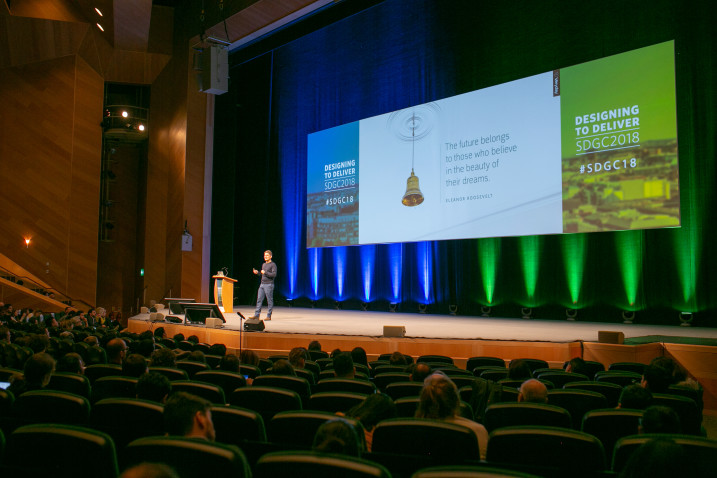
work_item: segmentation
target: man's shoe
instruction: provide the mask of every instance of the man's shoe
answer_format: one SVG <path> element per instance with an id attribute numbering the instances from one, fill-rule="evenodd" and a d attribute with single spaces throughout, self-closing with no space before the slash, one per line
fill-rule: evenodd
<path id="1" fill-rule="evenodd" d="M 268 321 L 272 320 L 271 319 L 271 317 L 267 317 L 263 320 Z"/>
<path id="2" fill-rule="evenodd" d="M 248 317 L 246 318 L 250 320 L 259 319 L 260 317 L 255 315 L 253 316 Z"/>

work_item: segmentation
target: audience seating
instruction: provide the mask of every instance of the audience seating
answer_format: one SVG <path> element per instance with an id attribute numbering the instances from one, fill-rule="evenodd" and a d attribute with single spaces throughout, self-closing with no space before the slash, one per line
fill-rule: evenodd
<path id="1" fill-rule="evenodd" d="M 489 433 L 501 427 L 537 425 L 544 426 L 554 426 L 566 428 L 571 428 L 572 420 L 568 411 L 561 407 L 547 404 L 521 402 L 519 403 L 495 403 L 488 406 L 485 411 L 483 423 Z"/>
<path id="2" fill-rule="evenodd" d="M 325 351 L 321 350 L 309 350 L 308 352 L 311 359 L 311 360 L 316 361 L 319 359 L 325 358 L 329 358 L 329 353 Z"/>
<path id="3" fill-rule="evenodd" d="M 241 446 L 245 441 L 266 442 L 267 436 L 264 421 L 261 415 L 256 411 L 240 407 L 228 405 L 216 405 L 211 407 L 211 412 L 216 434 L 216 441 L 223 443 Z"/>
<path id="4" fill-rule="evenodd" d="M 266 373 L 273 366 L 273 362 L 270 360 L 265 358 L 261 358 L 260 357 L 258 366 L 262 372 L 262 373 Z"/>
<path id="5" fill-rule="evenodd" d="M 257 462 L 254 472 L 254 478 L 273 478 L 279 476 L 290 476 L 294 478 L 314 478 L 331 477 L 354 478 L 391 478 L 389 471 L 380 464 L 366 460 L 347 456 L 306 451 L 281 451 L 264 454 Z"/>
<path id="6" fill-rule="evenodd" d="M 703 407 L 703 395 L 704 391 L 703 387 L 695 388 L 689 386 L 677 385 L 670 385 L 665 393 L 672 395 L 677 395 L 686 397 L 694 400 L 701 414 Z"/>
<path id="7" fill-rule="evenodd" d="M 474 466 L 460 465 L 456 465 L 438 466 L 420 469 L 413 474 L 411 478 L 539 478 L 539 476 L 520 471 L 513 470 L 506 468 L 501 468 L 494 465 L 487 464 Z"/>
<path id="8" fill-rule="evenodd" d="M 608 406 L 605 396 L 597 392 L 572 389 L 569 390 L 563 389 L 553 390 L 548 391 L 548 404 L 561 407 L 567 410 L 571 416 L 574 429 L 581 430 L 582 419 L 586 412 L 593 410 L 607 408 Z"/>
<path id="9" fill-rule="evenodd" d="M 76 425 L 88 425 L 90 416 L 90 404 L 87 398 L 70 393 L 50 390 L 36 390 L 24 393 L 15 399 L 11 414 L 18 424 L 41 423 L 52 423 Z"/>
<path id="10" fill-rule="evenodd" d="M 0 389 L 0 419 L 1 419 L 10 415 L 15 398 L 12 393 L 4 389 Z"/>
<path id="11" fill-rule="evenodd" d="M 511 364 L 515 360 L 521 360 L 525 362 L 531 370 L 531 372 L 541 368 L 549 368 L 548 362 L 544 360 L 531 358 L 523 358 L 519 359 L 515 359 L 511 360 Z"/>
<path id="12" fill-rule="evenodd" d="M 473 372 L 476 367 L 487 366 L 499 367 L 506 368 L 505 360 L 497 357 L 483 356 L 476 356 L 468 359 L 466 365 L 466 370 Z"/>
<path id="13" fill-rule="evenodd" d="M 235 390 L 246 386 L 247 384 L 246 380 L 242 374 L 232 372 L 216 370 L 207 370 L 195 373 L 193 380 L 200 381 L 212 384 L 221 387 L 226 397 L 227 397 Z"/>
<path id="14" fill-rule="evenodd" d="M 302 403 L 306 403 L 311 394 L 311 388 L 309 383 L 305 378 L 283 375 L 263 375 L 254 379 L 252 386 L 268 387 L 279 388 L 287 390 L 291 390 L 297 393 L 301 397 Z"/>
<path id="15" fill-rule="evenodd" d="M 395 400 L 406 397 L 419 397 L 423 387 L 422 382 L 403 381 L 401 382 L 396 382 L 388 384 L 385 388 L 385 393 Z"/>
<path id="16" fill-rule="evenodd" d="M 674 434 L 641 434 L 620 438 L 615 446 L 612 466 L 612 470 L 617 473 L 623 470 L 631 455 L 639 446 L 653 439 L 666 439 L 671 440 L 681 446 L 685 453 L 684 467 L 685 473 L 681 476 L 690 476 L 699 477 L 714 476 L 717 465 L 717 440 L 688 435 Z"/>
<path id="17" fill-rule="evenodd" d="M 305 369 L 312 372 L 313 373 L 315 377 L 317 377 L 321 370 L 321 368 L 315 361 L 307 360 L 304 363 L 304 369 Z"/>
<path id="18" fill-rule="evenodd" d="M 106 398 L 132 398 L 136 397 L 136 386 L 138 379 L 133 377 L 117 376 L 106 376 L 97 379 L 92 385 L 92 401 L 93 403 Z"/>
<path id="19" fill-rule="evenodd" d="M 267 426 L 267 434 L 269 441 L 276 444 L 296 446 L 302 448 L 311 449 L 316 432 L 320 426 L 330 420 L 338 418 L 335 413 L 319 411 L 303 410 L 305 411 L 286 411 L 277 413 L 269 422 Z M 351 418 L 341 417 L 352 425 L 355 429 L 361 444 L 364 443 L 364 435 L 363 428 L 358 420 Z"/>
<path id="20" fill-rule="evenodd" d="M 539 466 L 548 466 L 557 468 L 573 476 L 578 476 L 587 472 L 599 472 L 606 469 L 605 453 L 602 445 L 596 437 L 579 431 L 556 427 L 546 426 L 512 426 L 494 430 L 490 435 L 486 458 L 489 463 L 504 463 Z"/>
<path id="21" fill-rule="evenodd" d="M 420 401 L 420 397 L 403 397 L 394 401 L 397 411 L 397 417 L 407 418 L 414 417 L 416 413 Z M 473 409 L 470 404 L 464 401 L 461 401 L 459 407 L 459 412 L 462 417 L 472 420 L 474 419 Z"/>
<path id="22" fill-rule="evenodd" d="M 202 440 L 172 436 L 166 437 L 149 437 L 136 440 L 130 443 L 125 450 L 123 468 L 144 462 L 163 462 L 173 467 L 182 478 L 230 477 L 235 478 L 251 477 L 251 473 L 248 462 L 242 451 L 236 446 L 209 442 Z"/>
<path id="23" fill-rule="evenodd" d="M 0 368 L 0 381 L 8 382 L 13 375 L 22 375 L 23 371 L 19 369 L 12 368 L 6 367 L 2 367 L 4 368 Z"/>
<path id="24" fill-rule="evenodd" d="M 114 443 L 108 435 L 100 431 L 78 426 L 55 424 L 25 425 L 15 430 L 8 438 L 6 451 L 2 469 L 3 476 L 14 477 L 115 478 L 119 475 Z"/>
<path id="25" fill-rule="evenodd" d="M 311 387 L 313 391 L 313 387 L 316 383 L 316 375 L 311 371 L 307 369 L 295 369 L 296 376 L 302 378 L 306 379 Z"/>
<path id="26" fill-rule="evenodd" d="M 214 404 L 222 405 L 227 403 L 224 391 L 221 387 L 212 383 L 203 382 L 198 380 L 189 380 L 185 381 L 176 381 L 172 382 L 172 391 L 175 392 L 181 391 L 196 395 L 205 399 Z"/>
<path id="27" fill-rule="evenodd" d="M 160 343 L 165 346 L 165 347 L 173 350 L 177 348 L 177 344 L 173 339 L 167 338 L 163 338 L 158 342 Z"/>
<path id="28" fill-rule="evenodd" d="M 642 375 L 647 365 L 642 363 L 632 362 L 617 362 L 609 364 L 608 369 L 610 371 L 626 371 L 636 373 Z"/>
<path id="29" fill-rule="evenodd" d="M 320 366 L 321 370 L 325 370 L 329 367 L 333 367 L 333 359 L 327 356 L 328 357 L 324 357 L 315 359 L 315 362 Z"/>
<path id="30" fill-rule="evenodd" d="M 597 392 L 603 394 L 607 400 L 608 406 L 613 408 L 618 405 L 620 395 L 621 395 L 623 387 L 613 383 L 607 382 L 585 381 L 581 381 L 579 382 L 573 382 L 565 384 L 564 389 L 570 390 L 575 389 L 585 390 Z"/>
<path id="31" fill-rule="evenodd" d="M 97 379 L 108 376 L 118 376 L 122 375 L 122 367 L 117 364 L 95 364 L 86 367 L 85 371 L 85 375 L 89 380 L 92 385 Z"/>
<path id="32" fill-rule="evenodd" d="M 595 375 L 595 381 L 613 383 L 624 387 L 636 383 L 640 383 L 642 376 L 638 373 L 627 371 L 615 370 L 611 371 L 609 370 L 602 372 L 597 372 Z"/>
<path id="33" fill-rule="evenodd" d="M 594 380 L 594 377 L 597 372 L 605 371 L 605 366 L 601 362 L 593 361 L 585 361 L 585 368 L 586 374 L 590 380 Z"/>
<path id="34" fill-rule="evenodd" d="M 438 420 L 414 418 L 396 418 L 381 421 L 374 429 L 372 441 L 372 452 L 411 455 L 428 455 L 437 459 L 452 462 L 471 459 L 476 460 L 480 459 L 479 445 L 474 432 L 469 428 L 455 424 Z"/>
<path id="35" fill-rule="evenodd" d="M 545 380 L 552 382 L 556 389 L 562 389 L 566 383 L 581 381 L 586 381 L 589 379 L 586 375 L 555 370 L 556 371 L 544 372 L 536 375 L 536 378 L 542 381 Z"/>
<path id="36" fill-rule="evenodd" d="M 313 388 L 313 393 L 328 392 L 342 392 L 368 394 L 376 393 L 376 385 L 369 381 L 353 379 L 327 378 L 319 381 Z"/>
<path id="37" fill-rule="evenodd" d="M 233 392 L 229 398 L 229 404 L 236 406 L 246 408 L 253 410 L 261 414 L 265 423 L 269 421 L 275 414 L 281 411 L 302 409 L 302 401 L 299 395 L 294 391 L 270 387 L 251 386 L 238 389 Z"/>
<path id="38" fill-rule="evenodd" d="M 625 409 L 614 409 L 590 410 L 583 417 L 581 431 L 597 437 L 603 445 L 609 463 L 611 463 L 613 454 L 614 447 L 618 440 L 623 437 L 637 434 L 640 420 L 643 414 L 643 410 Z"/>
<path id="39" fill-rule="evenodd" d="M 441 355 L 423 355 L 418 357 L 415 363 L 438 363 L 454 365 L 454 362 L 453 358 L 447 356 Z"/>
<path id="40" fill-rule="evenodd" d="M 489 380 L 496 381 L 507 378 L 508 376 L 508 369 L 503 368 L 489 367 L 491 368 L 486 368 L 480 371 L 479 377 Z M 475 370 L 481 369 L 481 367 L 477 367 Z"/>
<path id="41" fill-rule="evenodd" d="M 89 380 L 86 376 L 75 373 L 67 372 L 53 372 L 50 381 L 46 387 L 46 389 L 51 390 L 64 391 L 85 397 L 89 400 L 91 397 L 91 389 Z"/>
<path id="42" fill-rule="evenodd" d="M 181 369 L 187 372 L 190 379 L 192 379 L 197 372 L 202 371 L 209 370 L 209 366 L 205 363 L 195 362 L 183 360 L 177 362 L 177 368 Z"/>
<path id="43" fill-rule="evenodd" d="M 148 368 L 149 372 L 153 372 L 161 374 L 168 378 L 170 381 L 185 380 L 189 379 L 188 373 L 184 370 L 178 368 L 166 367 L 151 366 Z"/>
<path id="44" fill-rule="evenodd" d="M 389 373 L 398 373 L 405 372 L 407 366 L 403 365 L 378 365 L 374 370 L 373 374 L 374 378 L 380 374 Z"/>
<path id="45" fill-rule="evenodd" d="M 653 393 L 653 398 L 652 405 L 660 405 L 667 406 L 673 409 L 679 417 L 682 428 L 682 433 L 693 435 L 701 435 L 701 425 L 702 417 L 695 401 L 690 398 L 678 395 Z"/>
<path id="46" fill-rule="evenodd" d="M 366 394 L 361 394 L 342 392 L 321 392 L 312 394 L 307 404 L 304 408 L 307 410 L 324 411 L 333 413 L 340 412 L 344 413 L 365 400 Z"/>
<path id="47" fill-rule="evenodd" d="M 212 370 L 217 369 L 219 366 L 223 357 L 224 356 L 218 355 L 206 354 L 205 356 L 205 360 L 207 364 L 209 369 Z"/>
<path id="48" fill-rule="evenodd" d="M 388 384 L 398 382 L 404 382 L 410 380 L 410 374 L 406 372 L 391 372 L 387 373 L 383 373 L 373 376 L 373 382 L 376 386 L 378 390 L 383 391 L 385 390 Z"/>
<path id="49" fill-rule="evenodd" d="M 260 375 L 261 375 L 261 369 L 257 366 L 245 364 L 241 364 L 240 367 L 239 373 L 253 379 Z"/>
<path id="50" fill-rule="evenodd" d="M 192 342 L 185 340 L 178 342 L 177 346 L 180 350 L 192 352 L 194 345 Z"/>
<path id="51" fill-rule="evenodd" d="M 133 398 L 112 398 L 102 400 L 92 405 L 91 416 L 91 427 L 108 434 L 113 440 L 117 448 L 118 453 L 122 452 L 127 444 L 138 438 L 156 435 L 162 435 L 164 431 L 163 412 L 164 406 L 155 402 Z"/>
<path id="52" fill-rule="evenodd" d="M 198 343 L 193 346 L 192 351 L 200 351 L 205 354 L 205 358 L 207 353 L 208 355 L 210 350 L 210 345 L 205 343 Z"/>

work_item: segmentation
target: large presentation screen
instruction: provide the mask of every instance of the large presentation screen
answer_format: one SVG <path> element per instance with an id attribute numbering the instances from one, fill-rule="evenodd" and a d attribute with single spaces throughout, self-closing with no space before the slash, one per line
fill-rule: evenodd
<path id="1" fill-rule="evenodd" d="M 319 131 L 308 135 L 307 180 L 307 247 L 313 247 L 656 228 L 680 226 L 674 57 L 674 46 L 672 41 L 529 77 Z"/>

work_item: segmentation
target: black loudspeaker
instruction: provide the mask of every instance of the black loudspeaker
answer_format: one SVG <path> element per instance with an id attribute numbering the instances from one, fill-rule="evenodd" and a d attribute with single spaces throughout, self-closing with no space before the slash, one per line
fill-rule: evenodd
<path id="1" fill-rule="evenodd" d="M 260 319 L 247 319 L 244 323 L 244 331 L 265 331 L 265 326 L 264 321 Z"/>

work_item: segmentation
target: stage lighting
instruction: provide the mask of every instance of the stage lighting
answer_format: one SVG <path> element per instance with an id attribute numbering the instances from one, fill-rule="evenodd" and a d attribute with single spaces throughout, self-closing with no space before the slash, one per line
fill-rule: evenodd
<path id="1" fill-rule="evenodd" d="M 286 301 L 287 299 L 287 304 L 289 307 L 293 307 L 294 303 L 293 305 L 293 299 L 287 298 Z"/>
<path id="2" fill-rule="evenodd" d="M 679 317 L 681 327 L 682 326 L 691 326 L 691 323 L 693 319 L 693 315 L 692 312 L 680 312 Z"/>
<path id="3" fill-rule="evenodd" d="M 458 306 L 454 304 L 450 304 L 449 307 L 449 314 L 455 316 L 457 312 Z"/>
<path id="4" fill-rule="evenodd" d="M 418 305 L 418 309 L 419 313 L 425 314 L 426 313 L 427 305 L 422 303 L 419 303 Z"/>
<path id="5" fill-rule="evenodd" d="M 492 310 L 490 306 L 481 306 L 481 316 L 484 317 L 490 317 L 491 313 Z"/>
<path id="6" fill-rule="evenodd" d="M 526 307 L 522 307 L 521 310 L 522 318 L 525 319 L 532 319 L 532 316 L 533 312 L 532 308 Z"/>
<path id="7" fill-rule="evenodd" d="M 569 321 L 574 321 L 576 318 L 578 312 L 577 309 L 573 309 L 569 308 L 565 310 L 566 314 L 566 319 Z"/>
<path id="8" fill-rule="evenodd" d="M 311 308 L 316 308 L 317 302 L 316 300 L 311 300 Z"/>
<path id="9" fill-rule="evenodd" d="M 367 311 L 369 306 L 369 303 L 367 302 L 361 302 L 361 310 L 363 311 Z"/>
<path id="10" fill-rule="evenodd" d="M 389 312 L 394 312 L 394 314 L 397 310 L 398 303 L 392 302 L 389 305 Z"/>
<path id="11" fill-rule="evenodd" d="M 624 310 L 626 311 L 622 311 L 622 315 L 623 323 L 628 324 L 632 324 L 635 317 L 635 313 L 634 311 L 630 311 Z"/>
<path id="12" fill-rule="evenodd" d="M 340 310 L 341 306 L 340 301 L 336 300 L 335 302 L 334 300 L 334 309 L 336 310 Z"/>

